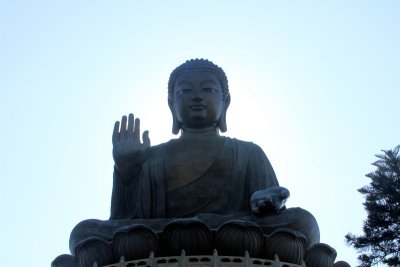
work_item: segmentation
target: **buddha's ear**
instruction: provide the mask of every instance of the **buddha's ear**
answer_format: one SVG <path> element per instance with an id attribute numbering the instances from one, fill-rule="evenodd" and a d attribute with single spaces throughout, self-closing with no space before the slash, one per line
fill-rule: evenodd
<path id="1" fill-rule="evenodd" d="M 172 133 L 176 135 L 177 134 L 179 133 L 180 129 L 181 128 L 177 119 L 175 113 L 173 102 L 171 98 L 168 98 L 168 103 L 173 119 L 172 129 Z"/>
<path id="2" fill-rule="evenodd" d="M 228 92 L 223 101 L 224 103 L 224 108 L 220 118 L 218 122 L 218 127 L 222 133 L 227 131 L 227 127 L 226 116 L 227 110 L 230 104 L 230 99 L 231 101 L 230 95 Z"/>

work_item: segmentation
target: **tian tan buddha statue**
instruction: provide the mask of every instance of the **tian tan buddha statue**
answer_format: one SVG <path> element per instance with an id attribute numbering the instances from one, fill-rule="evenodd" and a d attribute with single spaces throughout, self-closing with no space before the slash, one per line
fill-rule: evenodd
<path id="1" fill-rule="evenodd" d="M 255 144 L 219 135 L 227 130 L 226 114 L 231 98 L 226 75 L 222 69 L 208 60 L 196 59 L 187 61 L 172 72 L 168 84 L 168 102 L 172 115 L 172 132 L 181 136 L 162 144 L 151 146 L 147 130 L 141 137 L 140 120 L 131 113 L 115 123 L 112 139 L 113 144 L 114 170 L 110 220 L 86 220 L 78 224 L 71 233 L 70 242 L 71 255 L 61 255 L 53 262 L 53 266 L 92 266 L 95 260 L 100 266 L 118 262 L 120 256 L 124 256 L 125 260 L 147 258 L 152 250 L 157 257 L 169 255 L 179 255 L 182 249 L 193 255 L 208 255 L 215 249 L 222 255 L 244 254 L 246 249 L 254 257 L 272 257 L 281 250 L 291 251 L 300 259 L 288 261 L 303 261 L 307 250 L 319 242 L 319 229 L 315 218 L 304 209 L 284 207 L 290 191 L 280 186 L 270 162 L 260 147 Z M 298 242 L 291 245 L 291 240 Z"/>

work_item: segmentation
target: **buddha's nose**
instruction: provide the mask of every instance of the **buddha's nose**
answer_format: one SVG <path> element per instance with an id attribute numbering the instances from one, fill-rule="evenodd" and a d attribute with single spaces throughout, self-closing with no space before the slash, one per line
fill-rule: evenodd
<path id="1" fill-rule="evenodd" d="M 192 99 L 193 102 L 199 102 L 203 101 L 203 96 L 202 98 L 201 91 L 199 90 L 193 90 L 193 94 Z"/>
<path id="2" fill-rule="evenodd" d="M 192 101 L 195 102 L 202 102 L 203 100 L 203 98 L 199 95 L 195 95 L 192 97 Z"/>

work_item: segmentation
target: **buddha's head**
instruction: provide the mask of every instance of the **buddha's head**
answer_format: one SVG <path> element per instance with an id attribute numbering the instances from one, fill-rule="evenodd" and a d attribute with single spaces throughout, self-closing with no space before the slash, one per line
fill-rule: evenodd
<path id="1" fill-rule="evenodd" d="M 200 129 L 212 127 L 217 127 L 222 132 L 227 131 L 226 118 L 226 112 L 230 102 L 230 97 L 227 77 L 222 69 L 210 61 L 203 59 L 191 59 L 179 66 L 171 73 L 168 84 L 168 101 L 173 117 L 173 123 L 172 132 L 176 134 L 182 129 L 190 128 L 195 129 Z"/>

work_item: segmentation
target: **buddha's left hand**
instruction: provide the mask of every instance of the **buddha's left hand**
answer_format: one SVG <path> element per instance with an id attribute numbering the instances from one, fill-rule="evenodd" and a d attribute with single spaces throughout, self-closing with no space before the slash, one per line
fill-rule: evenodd
<path id="1" fill-rule="evenodd" d="M 257 191 L 252 194 L 251 199 L 251 206 L 252 212 L 257 215 L 261 216 L 269 214 L 279 213 L 283 209 L 287 199 L 290 195 L 288 189 L 279 186 L 275 186 L 266 189 Z"/>

